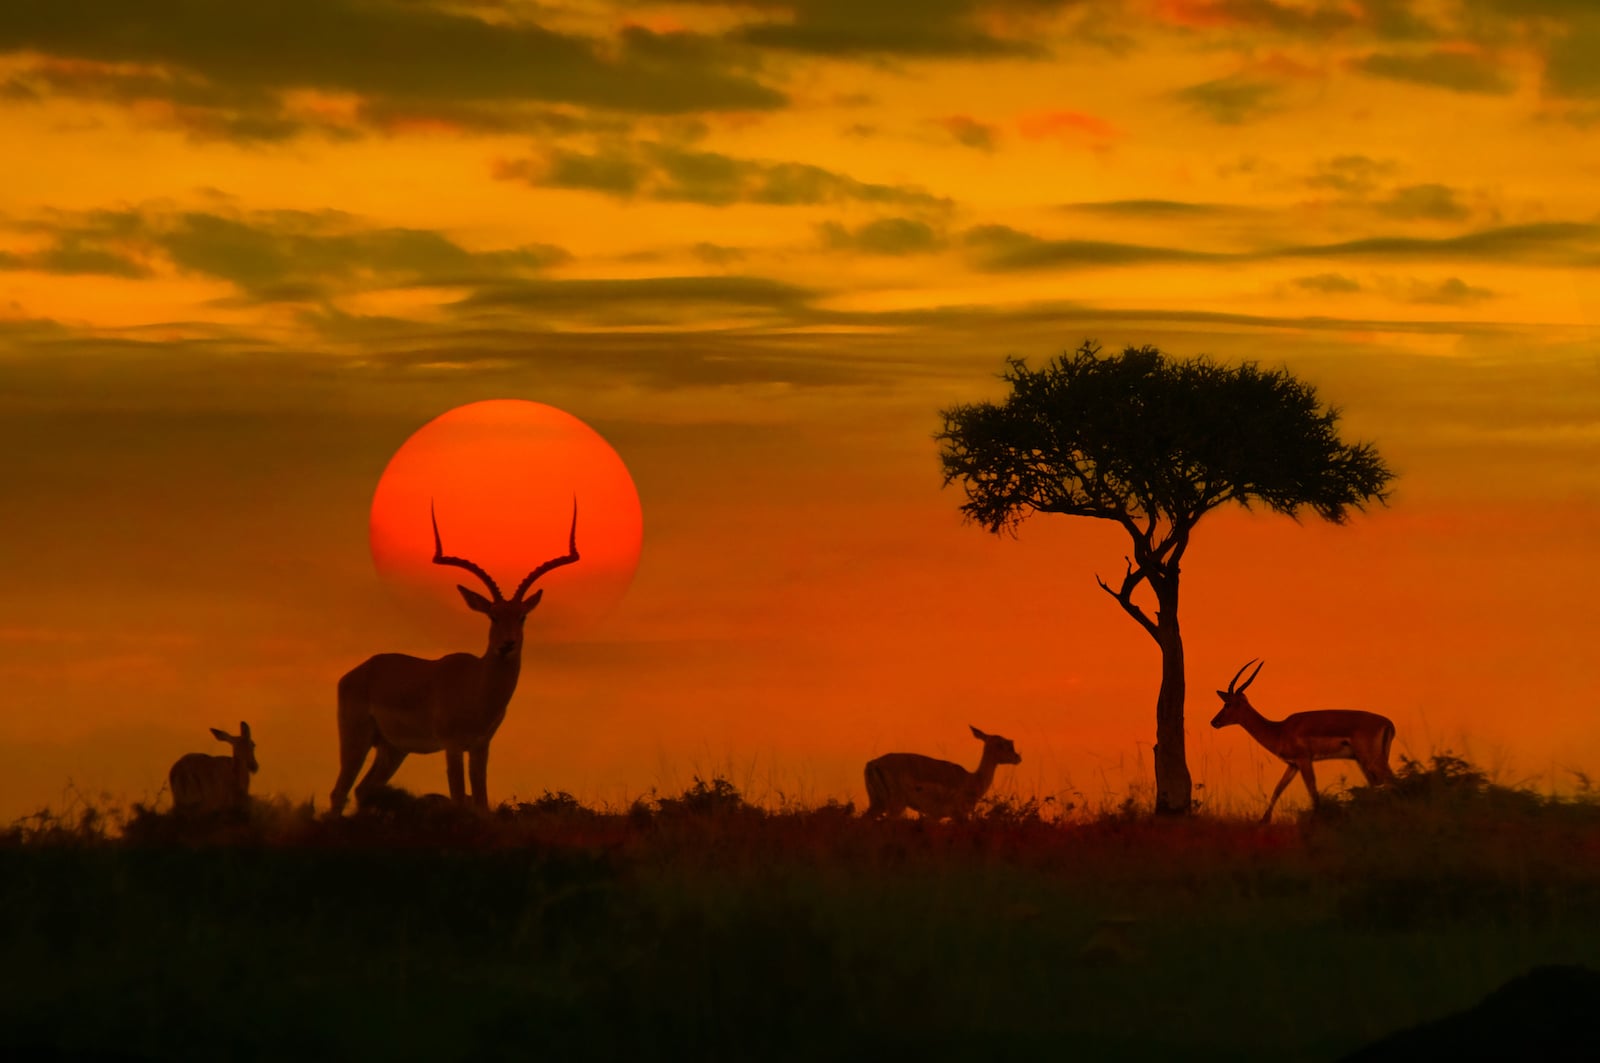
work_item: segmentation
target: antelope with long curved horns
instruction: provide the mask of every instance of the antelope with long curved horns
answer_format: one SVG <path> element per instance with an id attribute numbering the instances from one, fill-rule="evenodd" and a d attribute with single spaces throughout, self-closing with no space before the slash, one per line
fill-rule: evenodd
<path id="1" fill-rule="evenodd" d="M 1210 723 L 1215 729 L 1237 723 L 1264 748 L 1287 763 L 1287 769 L 1274 790 L 1261 822 L 1269 822 L 1275 802 L 1296 775 L 1302 776 L 1314 809 L 1319 802 L 1313 767 L 1315 760 L 1350 759 L 1356 762 L 1369 786 L 1394 780 L 1389 764 L 1390 746 L 1395 735 L 1394 723 L 1384 716 L 1359 710 L 1322 710 L 1294 713 L 1280 721 L 1267 720 L 1252 706 L 1244 693 L 1265 664 L 1260 661 L 1242 685 L 1235 686 L 1247 667 L 1256 662 L 1253 658 L 1237 672 L 1225 690 L 1216 691 L 1225 704 Z"/>
<path id="2" fill-rule="evenodd" d="M 431 509 L 435 547 L 432 563 L 463 568 L 482 581 L 492 598 L 458 584 L 466 606 L 489 617 L 489 646 L 481 656 L 463 652 L 429 660 L 395 652 L 373 656 L 343 676 L 338 683 L 338 724 L 341 769 L 329 801 L 334 814 L 341 813 L 351 788 L 370 750 L 377 749 L 372 765 L 355 789 L 358 803 L 385 786 L 409 754 L 445 752 L 450 797 L 460 803 L 466 800 L 462 756 L 466 757 L 474 805 L 487 810 L 486 773 L 490 742 L 503 719 L 519 678 L 524 621 L 542 599 L 543 589 L 526 594 L 537 580 L 551 570 L 580 560 L 576 539 L 577 502 L 575 497 L 568 553 L 535 566 L 507 599 L 487 571 L 468 559 L 444 555 L 437 520 Z"/>

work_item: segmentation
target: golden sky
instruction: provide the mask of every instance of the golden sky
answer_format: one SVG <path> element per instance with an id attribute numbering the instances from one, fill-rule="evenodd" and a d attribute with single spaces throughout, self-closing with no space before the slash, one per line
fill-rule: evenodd
<path id="1" fill-rule="evenodd" d="M 333 689 L 338 676 L 373 652 L 479 650 L 482 619 L 465 611 L 430 624 L 397 611 L 368 556 L 367 510 L 384 463 L 415 429 L 452 406 L 488 398 L 529 398 L 571 411 L 606 437 L 630 467 L 644 508 L 644 550 L 632 592 L 604 626 L 575 637 L 535 628 L 489 778 L 493 799 L 557 789 L 612 802 L 718 771 L 758 794 L 859 800 L 865 760 L 901 748 L 976 763 L 968 723 L 1013 738 L 1024 759 L 999 787 L 1093 804 L 1145 779 L 1160 670 L 1155 645 L 1094 584 L 1120 573 L 1125 544 L 1114 526 L 1036 516 L 1014 541 L 960 523 L 960 489 L 942 490 L 934 435 L 943 406 L 999 397 L 1007 354 L 1039 363 L 1088 339 L 1286 366 L 1341 410 L 1347 440 L 1371 440 L 1398 474 L 1390 504 L 1338 528 L 1234 509 L 1203 520 L 1184 565 L 1191 767 L 1213 806 L 1259 804 L 1278 773 L 1243 732 L 1208 728 L 1217 688 L 1249 657 L 1268 661 L 1250 695 L 1269 717 L 1308 708 L 1366 708 L 1395 718 L 1398 753 L 1466 752 L 1505 773 L 1563 787 L 1600 768 L 1600 312 L 1600 10 L 1587 0 L 764 0 L 683 3 L 402 0 L 58 0 L 0 8 L 0 819 L 97 793 L 151 800 L 182 752 L 221 752 L 205 729 L 251 720 L 262 767 L 255 790 L 325 800 L 336 770 Z M 444 789 L 442 757 L 411 759 L 396 780 L 419 791 Z"/>

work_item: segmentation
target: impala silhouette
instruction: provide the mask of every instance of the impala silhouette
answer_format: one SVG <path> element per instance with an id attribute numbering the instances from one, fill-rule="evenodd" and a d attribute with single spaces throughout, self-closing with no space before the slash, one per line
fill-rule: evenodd
<path id="1" fill-rule="evenodd" d="M 970 816 L 977 802 L 991 787 L 997 765 L 1019 764 L 1021 759 L 1010 739 L 985 733 L 969 725 L 972 734 L 985 744 L 978 768 L 970 772 L 955 763 L 912 753 L 889 753 L 874 759 L 865 766 L 865 778 L 869 801 L 865 817 L 898 816 L 909 807 L 930 820 L 951 817 L 964 820 Z"/>
<path id="2" fill-rule="evenodd" d="M 489 617 L 489 644 L 482 656 L 461 652 L 430 660 L 393 652 L 373 656 L 343 676 L 338 683 L 338 723 L 341 769 L 330 798 L 332 813 L 339 814 L 370 750 L 376 750 L 371 767 L 355 788 L 358 804 L 385 786 L 409 754 L 445 753 L 450 797 L 458 803 L 466 800 L 462 758 L 466 756 L 474 805 L 487 809 L 486 776 L 490 742 L 503 720 L 519 677 L 525 618 L 541 601 L 543 589 L 526 596 L 537 580 L 551 570 L 580 560 L 576 540 L 577 501 L 575 497 L 568 552 L 534 567 L 507 599 L 486 570 L 469 560 L 444 554 L 436 516 L 430 508 L 435 545 L 434 564 L 463 568 L 481 580 L 492 596 L 488 598 L 465 586 L 457 586 L 468 607 Z"/>
<path id="3" fill-rule="evenodd" d="M 1265 664 L 1261 661 L 1242 685 L 1235 686 L 1245 669 L 1255 662 L 1253 658 L 1237 672 L 1225 690 L 1216 691 L 1225 704 L 1210 723 L 1214 729 L 1237 723 L 1264 748 L 1287 763 L 1287 770 L 1275 788 L 1261 822 L 1269 822 L 1275 802 L 1296 775 L 1302 776 L 1314 809 L 1319 803 L 1313 766 L 1316 760 L 1348 759 L 1355 760 L 1369 786 L 1392 781 L 1395 777 L 1389 766 L 1390 746 L 1395 735 L 1394 723 L 1382 715 L 1356 710 L 1323 710 L 1295 713 L 1278 722 L 1265 718 L 1252 706 L 1244 693 Z"/>

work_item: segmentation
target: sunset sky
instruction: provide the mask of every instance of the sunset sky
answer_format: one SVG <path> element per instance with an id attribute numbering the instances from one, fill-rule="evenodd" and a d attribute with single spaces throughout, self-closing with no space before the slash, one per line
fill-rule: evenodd
<path id="1" fill-rule="evenodd" d="M 434 621 L 398 607 L 368 553 L 368 510 L 385 463 L 417 428 L 455 405 L 490 398 L 528 398 L 572 412 L 605 437 L 629 466 L 643 506 L 643 554 L 630 594 L 605 623 L 576 634 L 531 623 L 521 683 L 493 749 L 491 798 L 558 790 L 613 803 L 718 772 L 758 795 L 862 801 L 861 764 L 894 749 L 977 763 L 968 723 L 1012 738 L 1024 759 L 997 788 L 1093 804 L 1147 783 L 1160 661 L 1154 644 L 1094 583 L 1120 574 L 1126 543 L 1115 526 L 1042 515 L 1010 540 L 961 523 L 959 487 L 941 489 L 935 433 L 949 404 L 999 398 L 1006 355 L 1040 363 L 1089 339 L 1287 367 L 1340 409 L 1346 439 L 1372 441 L 1397 473 L 1390 504 L 1337 527 L 1232 509 L 1205 518 L 1184 564 L 1191 768 L 1211 805 L 1259 809 L 1280 772 L 1241 730 L 1207 727 L 1227 679 L 1249 657 L 1267 660 L 1250 697 L 1269 716 L 1329 707 L 1378 710 L 1397 722 L 1396 753 L 1465 752 L 1514 780 L 1567 787 L 1600 769 L 1600 10 L 1589 0 L 765 0 L 678 3 L 451 0 L 60 0 L 0 8 L 0 821 L 83 795 L 152 800 L 179 754 L 225 751 L 206 730 L 251 721 L 261 765 L 254 791 L 325 801 L 336 771 L 334 683 L 371 653 L 482 650 L 484 622 L 463 608 Z M 395 781 L 419 791 L 445 789 L 443 757 L 411 758 Z M 538 470 L 508 468 L 508 495 Z M 1356 769 L 1324 766 L 1325 789 Z"/>

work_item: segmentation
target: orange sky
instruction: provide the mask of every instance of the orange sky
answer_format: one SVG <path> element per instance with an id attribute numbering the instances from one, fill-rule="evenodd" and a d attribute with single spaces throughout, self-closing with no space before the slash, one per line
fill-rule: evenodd
<path id="1" fill-rule="evenodd" d="M 541 631 L 494 749 L 493 799 L 557 789 L 611 801 L 719 771 L 759 795 L 861 799 L 860 765 L 893 748 L 977 761 L 967 723 L 1012 737 L 1025 760 L 999 787 L 1094 804 L 1145 780 L 1159 666 L 1154 645 L 1094 584 L 1121 571 L 1121 532 L 1068 518 L 1033 518 L 1013 541 L 962 525 L 932 442 L 942 406 L 998 397 L 1004 356 L 1042 361 L 1086 339 L 1287 366 L 1342 410 L 1346 438 L 1373 441 L 1398 474 L 1391 505 L 1336 528 L 1232 510 L 1207 517 L 1184 564 L 1191 766 L 1214 806 L 1259 807 L 1278 772 L 1238 729 L 1211 732 L 1216 688 L 1251 656 L 1268 661 L 1251 697 L 1268 716 L 1317 707 L 1371 708 L 1396 719 L 1398 752 L 1466 751 L 1514 780 L 1599 773 L 1600 517 L 1600 13 L 1572 0 L 756 0 L 734 3 L 249 0 L 226 5 L 65 0 L 0 16 L 0 487 L 0 820 L 84 794 L 153 799 L 180 753 L 219 750 L 205 729 L 250 720 L 260 749 L 256 791 L 325 798 L 335 772 L 333 683 L 371 652 L 478 650 L 482 620 L 464 609 L 430 622 L 399 611 L 368 556 L 367 510 L 384 464 L 415 429 L 456 404 L 526 398 L 566 409 L 599 431 L 628 463 L 644 509 L 644 550 L 632 591 L 606 624 L 574 638 Z M 396 781 L 419 790 L 444 789 L 442 758 L 410 760 Z"/>

